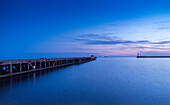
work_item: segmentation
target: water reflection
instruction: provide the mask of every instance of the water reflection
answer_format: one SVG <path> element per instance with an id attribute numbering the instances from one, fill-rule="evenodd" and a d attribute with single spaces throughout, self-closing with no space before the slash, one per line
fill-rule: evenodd
<path id="1" fill-rule="evenodd" d="M 53 69 L 49 69 L 33 72 L 27 73 L 19 75 L 17 75 L 10 77 L 1 78 L 0 81 L 0 91 L 1 91 L 7 87 L 13 88 L 12 87 L 17 84 L 23 84 L 21 83 L 25 82 L 32 80 L 30 81 L 36 81 L 36 79 L 41 77 L 42 75 L 44 79 L 44 75 L 45 77 L 46 75 L 62 68 L 51 68 Z"/>

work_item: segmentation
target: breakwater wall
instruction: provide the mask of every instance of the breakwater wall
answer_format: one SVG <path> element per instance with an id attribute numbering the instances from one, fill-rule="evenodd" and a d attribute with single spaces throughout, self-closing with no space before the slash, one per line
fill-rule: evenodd
<path id="1" fill-rule="evenodd" d="M 137 56 L 137 58 L 170 58 L 170 56 Z"/>
<path id="2" fill-rule="evenodd" d="M 35 59 L 31 59 L 15 60 L 0 60 L 0 78 L 5 77 L 14 76 L 12 75 L 17 75 L 30 72 L 34 72 L 34 71 L 47 69 L 52 68 L 61 67 L 77 64 L 79 64 L 91 61 L 96 59 L 96 57 L 92 56 L 90 57 L 73 58 L 54 58 L 46 59 L 48 58 Z"/>

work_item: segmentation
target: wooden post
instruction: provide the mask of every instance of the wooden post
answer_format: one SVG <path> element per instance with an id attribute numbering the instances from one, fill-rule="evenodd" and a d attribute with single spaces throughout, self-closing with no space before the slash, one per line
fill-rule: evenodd
<path id="1" fill-rule="evenodd" d="M 51 67 L 51 63 L 50 62 L 52 61 L 49 61 L 48 65 L 50 66 L 48 67 Z"/>
<path id="2" fill-rule="evenodd" d="M 28 62 L 28 71 L 30 67 L 29 63 Z"/>
<path id="3" fill-rule="evenodd" d="M 20 72 L 22 72 L 22 63 L 20 63 Z"/>
<path id="4" fill-rule="evenodd" d="M 55 61 L 53 61 L 53 68 L 55 65 Z"/>
<path id="5" fill-rule="evenodd" d="M 36 61 L 33 67 L 34 67 L 34 70 L 36 70 Z"/>
<path id="6" fill-rule="evenodd" d="M 12 63 L 10 63 L 10 75 L 12 75 Z"/>
<path id="7" fill-rule="evenodd" d="M 46 68 L 46 60 L 45 62 L 45 70 Z"/>
<path id="8" fill-rule="evenodd" d="M 41 64 L 42 62 L 40 60 L 40 70 L 42 68 Z"/>
<path id="9" fill-rule="evenodd" d="M 81 63 L 81 59 L 79 59 L 79 65 Z"/>
<path id="10" fill-rule="evenodd" d="M 75 59 L 73 59 L 73 64 L 75 64 Z"/>

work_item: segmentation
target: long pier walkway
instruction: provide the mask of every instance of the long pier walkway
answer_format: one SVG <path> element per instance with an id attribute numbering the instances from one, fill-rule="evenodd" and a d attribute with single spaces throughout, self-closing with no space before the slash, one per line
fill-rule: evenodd
<path id="1" fill-rule="evenodd" d="M 90 57 L 74 58 L 52 58 L 48 59 L 44 58 L 38 59 L 32 59 L 16 60 L 0 60 L 0 78 L 5 77 L 21 74 L 35 71 L 40 70 L 52 68 L 67 66 L 77 64 L 79 64 L 91 61 L 96 59 L 96 57 L 92 56 Z"/>

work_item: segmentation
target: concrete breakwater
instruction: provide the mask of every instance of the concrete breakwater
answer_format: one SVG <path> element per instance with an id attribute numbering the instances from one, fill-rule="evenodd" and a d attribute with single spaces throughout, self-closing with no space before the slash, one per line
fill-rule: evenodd
<path id="1" fill-rule="evenodd" d="M 16 60 L 0 60 L 0 78 L 5 77 L 21 74 L 30 72 L 34 72 L 34 71 L 47 69 L 51 68 L 67 66 L 77 64 L 79 64 L 91 61 L 96 59 L 96 57 L 92 56 L 90 57 L 73 58 L 54 58 L 46 59 L 48 58 L 32 59 Z"/>
<path id="2" fill-rule="evenodd" d="M 170 56 L 137 56 L 137 58 L 170 58 Z"/>

